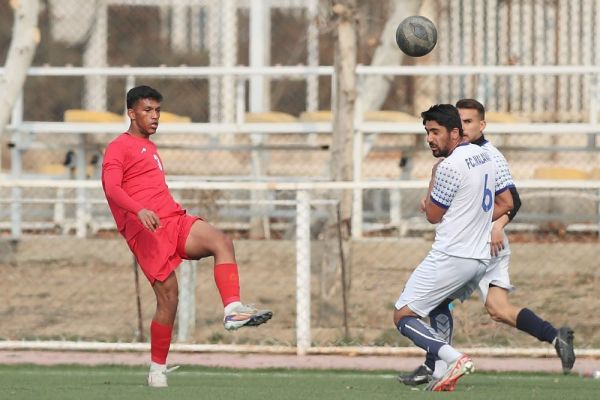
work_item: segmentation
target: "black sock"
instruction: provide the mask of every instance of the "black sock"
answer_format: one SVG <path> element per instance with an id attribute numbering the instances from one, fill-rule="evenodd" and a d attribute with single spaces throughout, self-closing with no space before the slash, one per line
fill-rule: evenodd
<path id="1" fill-rule="evenodd" d="M 433 354 L 429 352 L 427 352 L 426 357 L 424 364 L 432 371 L 436 370 L 435 369 L 435 362 L 437 357 Z"/>
<path id="2" fill-rule="evenodd" d="M 523 308 L 517 316 L 516 323 L 517 329 L 521 330 L 535 337 L 541 341 L 552 343 L 557 334 L 557 331 L 552 324 L 540 318 L 533 312 L 527 308 Z"/>

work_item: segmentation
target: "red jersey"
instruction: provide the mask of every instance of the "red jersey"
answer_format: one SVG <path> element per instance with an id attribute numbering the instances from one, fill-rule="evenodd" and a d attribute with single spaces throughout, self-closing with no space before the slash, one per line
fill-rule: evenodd
<path id="1" fill-rule="evenodd" d="M 175 202 L 169 191 L 166 181 L 162 163 L 154 143 L 148 139 L 133 136 L 127 133 L 123 133 L 112 141 L 107 147 L 104 155 L 102 169 L 102 185 L 110 208 L 120 233 L 127 239 L 132 237 L 144 228 L 136 214 L 142 209 L 148 209 L 156 213 L 161 219 L 186 213 L 179 204 Z"/>

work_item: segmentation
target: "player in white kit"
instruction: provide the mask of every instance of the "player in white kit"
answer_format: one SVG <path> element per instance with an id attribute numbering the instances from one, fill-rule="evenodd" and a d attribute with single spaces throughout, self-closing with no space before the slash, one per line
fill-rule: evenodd
<path id="1" fill-rule="evenodd" d="M 481 299 L 489 315 L 494 321 L 501 322 L 527 333 L 542 341 L 553 344 L 562 364 L 563 371 L 568 374 L 575 362 L 573 330 L 567 326 L 556 329 L 550 322 L 543 320 L 528 308 L 516 306 L 510 303 L 508 295 L 514 288 L 511 284 L 509 274 L 510 249 L 508 239 L 504 232 L 504 228 L 515 216 L 520 206 L 520 199 L 506 160 L 499 150 L 486 140 L 483 134 L 486 125 L 484 105 L 473 99 L 461 99 L 456 104 L 460 115 L 465 137 L 472 143 L 479 146 L 491 155 L 496 165 L 496 170 L 501 182 L 501 187 L 508 187 L 514 203 L 513 209 L 496 220 L 492 225 L 491 246 L 492 258 L 486 271 L 477 288 Z M 398 377 L 401 382 L 413 386 L 424 383 L 436 378 L 444 372 L 443 364 L 438 362 L 443 368 L 436 368 L 436 358 L 432 353 L 428 353 L 424 364 L 418 367 L 413 373 Z M 451 312 L 447 300 L 430 313 L 431 324 L 438 334 L 451 342 L 453 323 Z"/>
<path id="2" fill-rule="evenodd" d="M 421 114 L 427 134 L 427 141 L 435 157 L 441 158 L 433 167 L 427 196 L 423 205 L 427 220 L 434 224 L 439 223 L 432 249 L 423 261 L 412 273 L 395 305 L 394 322 L 399 331 L 417 345 L 444 361 L 448 366 L 443 376 L 427 388 L 434 391 L 453 391 L 459 378 L 475 370 L 470 357 L 457 351 L 442 338 L 428 325 L 421 320 L 448 298 L 455 299 L 470 293 L 484 274 L 490 259 L 490 246 L 489 242 L 492 220 L 512 209 L 512 200 L 494 207 L 494 198 L 499 189 L 494 163 L 490 155 L 478 146 L 470 144 L 464 137 L 459 114 L 454 106 L 440 103 Z"/>

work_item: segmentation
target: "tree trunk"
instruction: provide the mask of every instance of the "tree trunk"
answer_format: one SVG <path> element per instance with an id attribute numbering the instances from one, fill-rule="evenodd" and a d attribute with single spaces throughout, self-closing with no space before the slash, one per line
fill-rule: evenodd
<path id="1" fill-rule="evenodd" d="M 2 135 L 7 124 L 13 107 L 21 92 L 26 79 L 27 71 L 31 64 L 34 56 L 37 45 L 40 40 L 40 34 L 37 25 L 39 6 L 38 0 L 11 0 L 10 3 L 14 10 L 14 22 L 12 38 L 5 65 L 4 74 L 0 76 L 0 116 L 0 136 Z"/>
<path id="2" fill-rule="evenodd" d="M 391 65 L 400 65 L 407 57 L 403 52 L 399 50 L 395 41 L 395 32 L 398 25 L 402 20 L 409 16 L 418 14 L 422 4 L 422 0 L 390 0 L 390 15 L 383 30 L 380 40 L 380 45 L 375 51 L 371 63 L 372 66 Z M 370 75 L 365 78 L 364 88 L 370 88 L 365 93 L 361 93 L 361 100 L 365 111 L 370 111 L 379 110 L 382 105 L 385 101 L 388 95 L 390 87 L 393 81 L 389 76 L 377 75 Z"/>
<path id="3" fill-rule="evenodd" d="M 331 149 L 330 178 L 334 181 L 351 181 L 353 177 L 353 164 L 352 160 L 353 150 L 354 120 L 356 93 L 356 78 L 355 71 L 357 56 L 356 0 L 339 0 L 332 8 L 332 20 L 335 25 L 335 50 L 334 54 L 335 82 L 335 89 L 333 109 L 333 133 Z M 340 325 L 338 320 L 339 312 L 331 313 L 325 313 L 329 309 L 337 309 L 330 304 L 343 285 L 347 285 L 347 282 L 342 282 L 341 267 L 343 260 L 349 260 L 349 223 L 351 216 L 352 194 L 350 190 L 330 192 L 329 198 L 339 201 L 339 218 L 337 206 L 327 206 L 327 219 L 321 233 L 324 247 L 321 265 L 319 321 L 323 322 L 330 317 L 335 316 L 336 327 Z"/>
<path id="4" fill-rule="evenodd" d="M 335 80 L 335 101 L 333 116 L 333 135 L 332 139 L 330 175 L 333 181 L 351 181 L 353 177 L 353 144 L 356 91 L 356 77 L 355 73 L 357 56 L 356 11 L 356 0 L 344 0 L 334 5 L 333 10 L 336 27 L 334 58 Z M 337 196 L 341 203 L 341 216 L 343 221 L 348 221 L 351 216 L 351 191 L 346 191 L 341 195 Z"/>

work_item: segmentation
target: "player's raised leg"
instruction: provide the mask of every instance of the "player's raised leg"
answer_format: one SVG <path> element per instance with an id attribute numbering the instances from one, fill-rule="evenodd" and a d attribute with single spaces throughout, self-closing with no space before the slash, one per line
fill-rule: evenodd
<path id="1" fill-rule="evenodd" d="M 198 219 L 193 224 L 185 242 L 185 252 L 189 259 L 198 259 L 209 256 L 214 256 L 214 278 L 224 306 L 224 327 L 228 330 L 234 330 L 246 326 L 258 326 L 268 321 L 274 314 L 269 310 L 260 310 L 240 302 L 240 290 L 238 268 L 235 256 L 235 252 L 232 240 L 221 231 L 205 221 Z"/>

